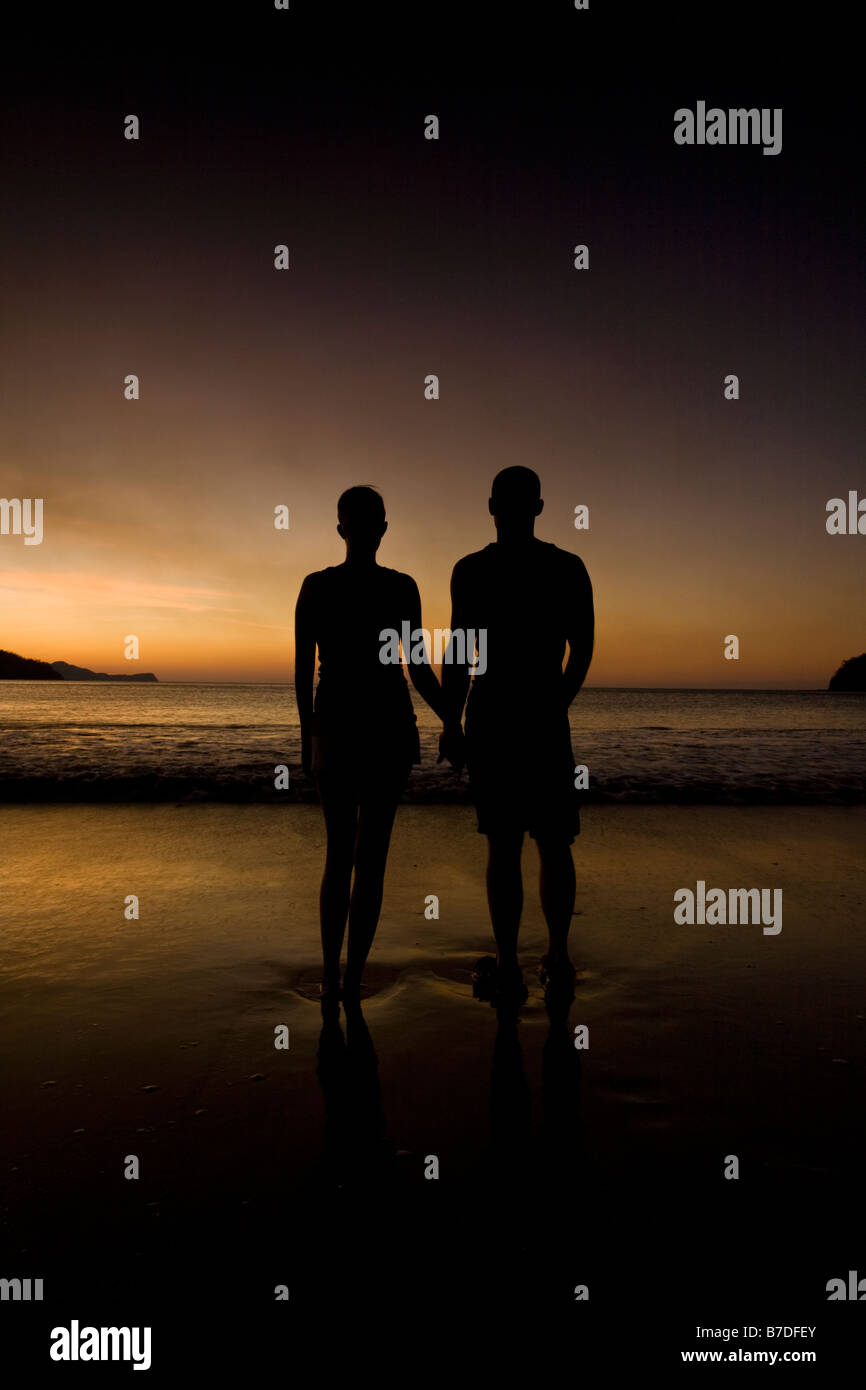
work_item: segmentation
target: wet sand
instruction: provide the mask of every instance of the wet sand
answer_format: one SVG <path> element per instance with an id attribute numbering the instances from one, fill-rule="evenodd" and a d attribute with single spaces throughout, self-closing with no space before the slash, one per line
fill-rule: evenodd
<path id="1" fill-rule="evenodd" d="M 825 1281 L 863 1262 L 858 1195 L 864 1164 L 866 810 L 859 808 L 590 807 L 575 847 L 579 891 L 572 940 L 579 985 L 569 1016 L 549 1017 L 534 970 L 544 947 L 533 844 L 524 853 L 527 900 L 520 946 L 531 996 L 516 1020 L 472 999 L 470 968 L 491 946 L 484 893 L 484 845 L 469 807 L 403 806 L 399 813 L 362 1018 L 324 1028 L 316 997 L 319 970 L 317 896 L 325 840 L 318 807 L 198 806 L 1 807 L 3 950 L 0 1050 L 8 1060 L 2 1141 L 4 1272 L 47 1278 L 42 1321 L 67 1322 L 82 1306 L 141 1323 L 147 1307 L 178 1365 L 189 1351 L 179 1307 L 245 1308 L 271 1337 L 278 1308 L 297 1333 L 323 1309 L 338 1317 L 405 1297 L 410 1314 L 432 1308 L 472 1320 L 473 1309 L 541 1306 L 574 1336 L 607 1327 L 616 1308 L 688 1348 L 691 1312 L 718 1321 L 723 1294 L 732 1317 L 754 1322 L 780 1300 L 787 1323 L 827 1315 Z M 703 878 L 708 887 L 782 888 L 783 931 L 765 936 L 760 925 L 675 925 L 673 893 Z M 723 1179 L 726 1155 L 739 1157 L 740 1180 Z M 574 1027 L 588 1026 L 589 1049 L 574 1050 Z M 278 1025 L 289 1027 L 289 1050 L 273 1047 Z M 139 897 L 139 920 L 123 916 L 129 894 Z M 438 896 L 439 920 L 425 918 L 425 898 Z M 131 1155 L 141 1164 L 138 1181 L 123 1178 Z M 586 1310 L 573 1297 L 582 1282 L 591 1288 Z M 279 1283 L 290 1287 L 289 1304 L 273 1302 Z M 24 1337 L 32 1309 L 15 1324 Z"/>

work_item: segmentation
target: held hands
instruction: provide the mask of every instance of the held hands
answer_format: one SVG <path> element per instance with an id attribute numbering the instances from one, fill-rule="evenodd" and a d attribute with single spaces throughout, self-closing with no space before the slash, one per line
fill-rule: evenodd
<path id="1" fill-rule="evenodd" d="M 465 738 L 462 727 L 459 721 L 444 726 L 439 742 L 439 756 L 436 762 L 448 761 L 456 773 L 461 774 L 466 763 L 465 748 Z"/>

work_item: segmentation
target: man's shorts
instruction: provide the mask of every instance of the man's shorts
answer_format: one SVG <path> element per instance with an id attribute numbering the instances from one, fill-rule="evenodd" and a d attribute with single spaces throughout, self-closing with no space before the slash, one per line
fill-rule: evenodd
<path id="1" fill-rule="evenodd" d="M 572 843 L 580 831 L 580 796 L 575 786 L 575 766 L 567 712 L 556 711 L 551 717 L 536 717 L 521 724 L 474 717 L 470 708 L 466 722 L 466 754 L 471 789 L 477 812 L 479 834 L 528 832 L 534 839 Z"/>

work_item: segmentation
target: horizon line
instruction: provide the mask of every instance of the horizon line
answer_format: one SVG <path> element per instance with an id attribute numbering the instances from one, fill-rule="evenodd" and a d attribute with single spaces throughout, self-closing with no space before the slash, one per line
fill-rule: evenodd
<path id="1" fill-rule="evenodd" d="M 831 691 L 827 685 L 796 685 L 776 686 L 760 684 L 734 687 L 710 685 L 643 685 L 639 684 L 617 685 L 596 685 L 584 684 L 580 690 L 611 691 L 629 690 L 636 691 L 682 691 L 732 694 L 743 693 L 819 693 L 838 694 L 863 693 L 856 691 Z M 69 685 L 119 684 L 125 687 L 141 685 L 152 689 L 154 685 L 239 685 L 265 685 L 294 688 L 295 682 L 291 680 L 239 679 L 162 679 L 158 677 L 153 681 L 131 679 L 123 680 L 73 680 L 62 678 L 60 684 Z M 0 680 L 0 686 L 17 684 L 30 686 L 42 684 L 56 686 L 56 682 L 13 678 Z"/>

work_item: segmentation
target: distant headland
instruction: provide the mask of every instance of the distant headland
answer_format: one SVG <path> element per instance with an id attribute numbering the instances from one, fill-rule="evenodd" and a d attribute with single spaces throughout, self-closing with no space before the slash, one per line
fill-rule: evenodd
<path id="1" fill-rule="evenodd" d="M 26 658 L 4 650 L 0 650 L 0 680 L 55 680 L 128 683 L 157 682 L 157 676 L 152 673 L 114 675 L 102 672 L 98 672 L 63 661 L 49 663 L 39 660 Z"/>
<path id="2" fill-rule="evenodd" d="M 828 687 L 829 691 L 846 692 L 866 692 L 866 652 L 843 662 L 831 678 Z"/>
<path id="3" fill-rule="evenodd" d="M 89 669 L 62 661 L 51 662 L 51 666 L 64 680 L 75 681 L 148 682 L 156 682 L 158 679 L 155 674 L 149 673 L 113 675 L 102 672 L 95 672 Z"/>

